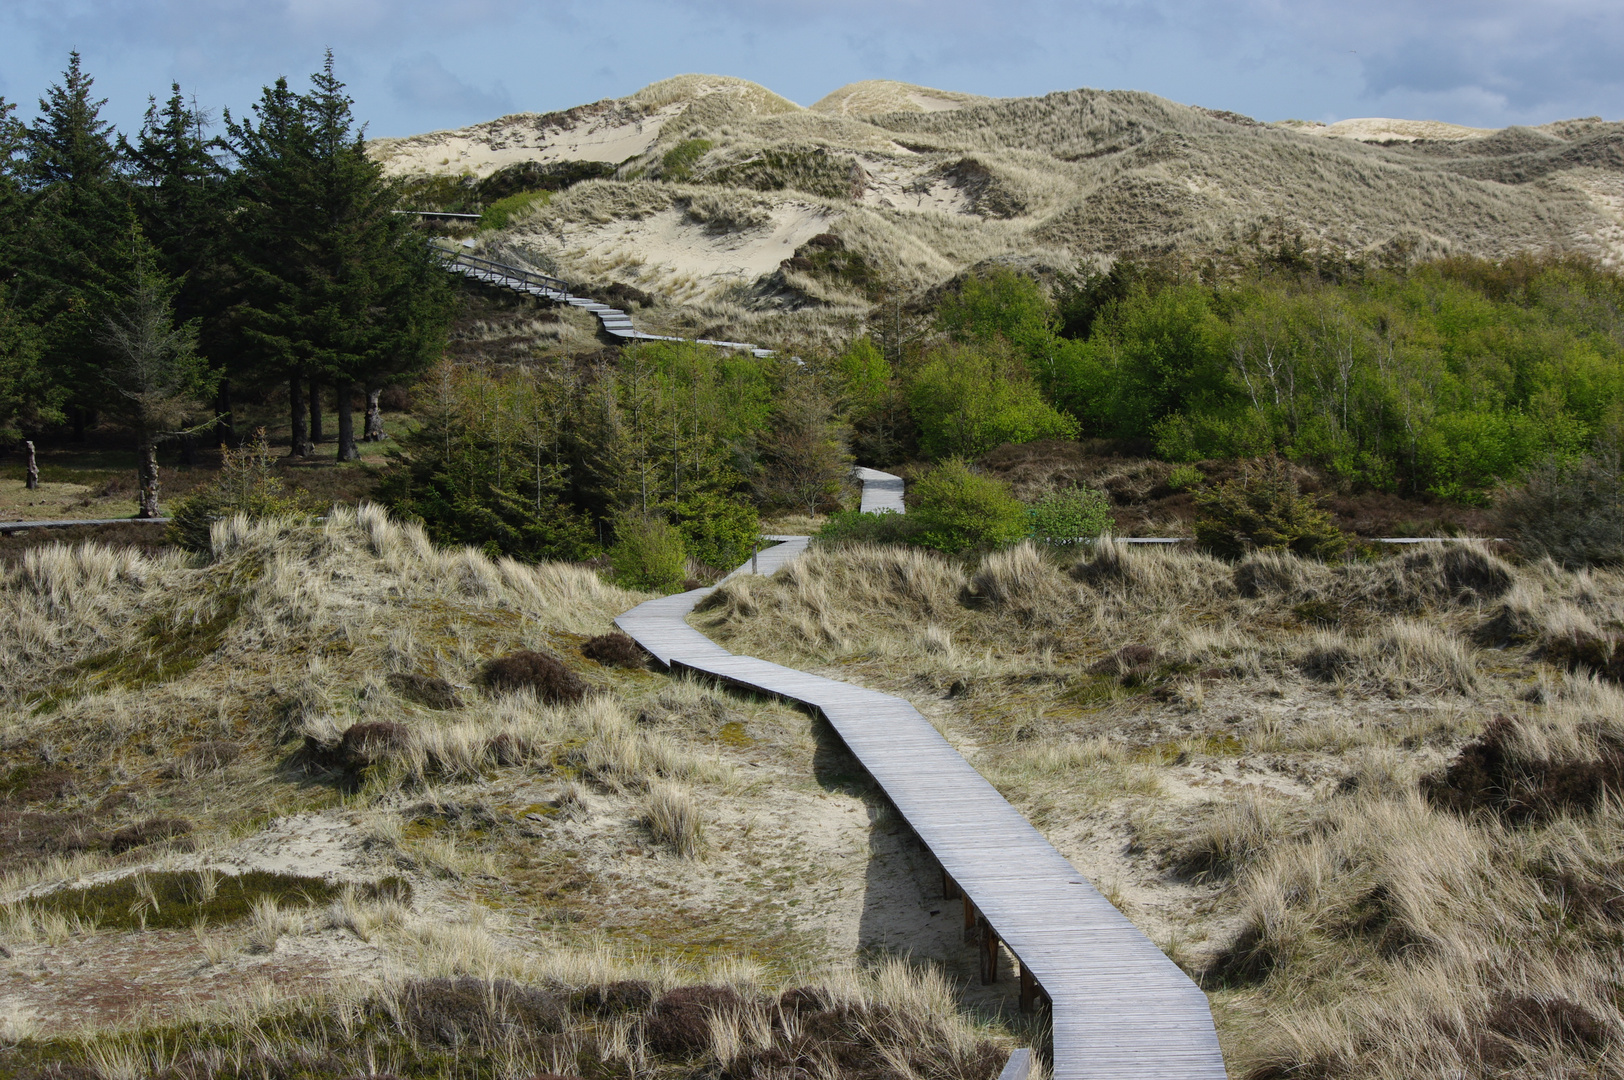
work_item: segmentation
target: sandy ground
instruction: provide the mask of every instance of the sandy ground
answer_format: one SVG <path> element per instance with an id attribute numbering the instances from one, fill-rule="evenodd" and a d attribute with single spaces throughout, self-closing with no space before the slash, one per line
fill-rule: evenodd
<path id="1" fill-rule="evenodd" d="M 1371 142 L 1428 140 L 1433 141 L 1457 141 L 1483 138 L 1496 133 L 1496 129 L 1483 129 L 1430 120 L 1413 120 L 1386 118 L 1349 118 L 1329 125 L 1310 123 L 1291 123 L 1291 127 L 1301 133 L 1316 136 L 1343 138 Z"/>
<path id="2" fill-rule="evenodd" d="M 740 232 L 718 232 L 689 218 L 679 209 L 668 209 L 639 219 L 567 228 L 559 244 L 562 261 L 588 275 L 634 272 L 639 282 L 656 283 L 669 292 L 702 291 L 732 282 L 749 282 L 776 269 L 781 261 L 792 256 L 796 248 L 827 228 L 833 217 L 823 206 L 790 200 L 773 206 L 768 225 Z"/>
<path id="3" fill-rule="evenodd" d="M 368 150 L 390 175 L 437 173 L 470 174 L 483 178 L 506 166 L 522 162 L 588 161 L 618 163 L 642 153 L 654 143 L 664 125 L 686 107 L 686 103 L 671 104 L 647 113 L 609 103 L 611 107 L 574 110 L 584 115 L 559 124 L 537 114 L 518 114 L 467 128 L 435 132 L 398 139 L 370 140 Z"/>
<path id="4" fill-rule="evenodd" d="M 832 92 L 812 105 L 811 110 L 846 115 L 857 116 L 896 112 L 937 112 L 955 110 L 995 99 L 970 94 L 941 90 L 888 80 L 867 80 L 849 84 Z"/>

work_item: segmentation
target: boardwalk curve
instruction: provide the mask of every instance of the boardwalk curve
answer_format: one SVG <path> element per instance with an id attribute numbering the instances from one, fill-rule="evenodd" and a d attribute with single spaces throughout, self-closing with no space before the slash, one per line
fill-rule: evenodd
<path id="1" fill-rule="evenodd" d="M 808 705 L 824 716 L 936 858 L 944 872 L 944 887 L 963 894 L 967 915 L 981 930 L 983 973 L 996 970 L 998 941 L 1002 941 L 1021 963 L 1023 1002 L 1037 989 L 1051 1001 L 1055 1080 L 1223 1079 L 1225 1071 L 1206 995 L 1106 899 L 907 702 L 900 698 L 731 653 L 687 624 L 686 617 L 711 588 L 651 600 L 620 616 L 615 623 L 669 668 L 688 670 Z M 863 469 L 864 509 L 902 511 L 902 481 L 893 475 Z M 795 536 L 758 555 L 757 572 L 770 573 L 805 551 L 808 538 Z"/>
<path id="2" fill-rule="evenodd" d="M 585 310 L 597 317 L 604 331 L 610 335 L 628 341 L 693 341 L 698 344 L 749 351 L 761 358 L 773 356 L 773 352 L 751 344 L 707 339 L 691 339 L 650 334 L 636 329 L 628 313 L 586 297 L 572 295 L 568 282 L 552 276 L 500 263 L 481 257 L 436 245 L 434 249 L 447 270 L 477 281 Z"/>

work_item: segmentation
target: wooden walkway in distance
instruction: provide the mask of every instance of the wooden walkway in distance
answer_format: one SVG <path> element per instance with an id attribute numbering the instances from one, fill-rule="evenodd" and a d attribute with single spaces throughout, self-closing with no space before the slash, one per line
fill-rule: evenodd
<path id="1" fill-rule="evenodd" d="M 1225 1069 L 1205 993 L 1111 904 L 908 703 L 900 698 L 728 652 L 687 624 L 685 618 L 709 588 L 644 602 L 615 621 L 667 667 L 704 673 L 730 683 L 807 704 L 825 717 L 935 857 L 982 931 L 983 971 L 995 969 L 1000 939 L 1022 965 L 1023 1003 L 1030 989 L 1040 989 L 1052 1004 L 1053 1080 L 1224 1079 Z M 865 511 L 871 504 L 868 487 L 875 485 L 873 505 L 903 511 L 900 478 L 863 469 Z M 795 538 L 758 556 L 759 571 L 769 573 L 804 551 L 807 538 Z"/>
<path id="2" fill-rule="evenodd" d="M 724 348 L 746 350 L 761 358 L 773 356 L 773 352 L 748 343 L 654 335 L 636 329 L 629 314 L 624 311 L 588 298 L 571 295 L 567 282 L 552 276 L 510 266 L 460 251 L 436 245 L 435 249 L 448 270 L 478 281 L 585 310 L 596 316 L 605 332 L 618 339 L 642 341 L 687 341 Z"/>

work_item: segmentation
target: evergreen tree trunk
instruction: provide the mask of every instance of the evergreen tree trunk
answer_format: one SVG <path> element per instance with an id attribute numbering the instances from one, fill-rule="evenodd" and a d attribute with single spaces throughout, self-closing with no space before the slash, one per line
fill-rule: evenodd
<path id="1" fill-rule="evenodd" d="M 35 443 L 29 440 L 24 442 L 24 446 L 26 457 L 26 478 L 25 485 L 27 490 L 37 490 L 39 486 L 39 471 L 37 463 Z"/>
<path id="2" fill-rule="evenodd" d="M 309 436 L 308 422 L 303 393 L 304 383 L 300 376 L 292 375 L 289 381 L 291 424 L 290 457 L 311 457 L 315 451 Z"/>
<path id="3" fill-rule="evenodd" d="M 237 441 L 235 435 L 231 393 L 229 376 L 221 379 L 217 394 L 216 409 L 218 417 L 215 428 L 217 445 L 235 446 Z"/>
<path id="4" fill-rule="evenodd" d="M 139 451 L 138 473 L 139 493 L 139 509 L 136 516 L 142 520 L 160 517 L 158 497 L 159 493 L 158 470 L 156 444 L 147 440 Z"/>
<path id="5" fill-rule="evenodd" d="M 353 384 L 347 379 L 335 384 L 338 424 L 338 443 L 337 460 L 341 462 L 358 460 L 360 456 L 355 439 L 352 404 Z"/>
<path id="6" fill-rule="evenodd" d="M 312 444 L 318 443 L 323 439 L 321 389 L 320 384 L 312 377 L 309 384 L 310 440 Z"/>
<path id="7" fill-rule="evenodd" d="M 383 442 L 384 436 L 380 405 L 381 387 L 371 386 L 366 390 L 367 400 L 363 441 L 372 442 Z"/>

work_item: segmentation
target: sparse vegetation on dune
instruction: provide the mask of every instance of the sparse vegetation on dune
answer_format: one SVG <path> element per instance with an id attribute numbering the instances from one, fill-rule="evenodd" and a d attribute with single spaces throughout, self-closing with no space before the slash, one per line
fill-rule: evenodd
<path id="1" fill-rule="evenodd" d="M 422 531 L 371 508 L 332 511 L 323 522 L 220 520 L 207 554 L 149 556 L 92 545 L 33 548 L 0 578 L 5 716 L 0 736 L 0 990 L 7 998 L 0 1076 L 81 1066 L 108 1080 L 144 1061 L 219 1074 L 435 1073 L 451 1053 L 478 1070 L 628 1075 L 654 1068 L 680 1076 L 725 1067 L 737 1075 L 772 1075 L 797 1061 L 876 1079 L 906 1068 L 984 1080 L 997 1072 L 1011 1040 L 997 1017 L 1007 986 L 973 994 L 961 983 L 975 957 L 957 944 L 914 967 L 876 957 L 841 975 L 868 939 L 892 937 L 886 913 L 864 914 L 865 878 L 886 864 L 918 907 L 906 842 L 807 718 L 784 707 L 649 673 L 636 646 L 609 631 L 611 617 L 642 599 L 579 567 L 522 564 L 433 547 Z M 125 964 L 140 964 L 146 986 L 198 989 L 202 1005 L 141 1011 L 123 987 Z M 684 987 L 725 987 L 726 1016 L 683 1013 Z M 31 981 L 20 974 L 33 964 L 102 973 L 97 983 Z M 541 1001 L 547 1022 L 514 1026 L 494 1003 Z M 445 1015 L 424 1027 L 410 1019 L 415 999 L 445 1001 Z M 593 996 L 633 979 L 650 989 L 606 1005 Z M 653 1034 L 671 1013 L 685 1043 L 665 1045 Z"/>
<path id="2" fill-rule="evenodd" d="M 1602 1072 L 1624 1025 L 1618 1002 L 1618 800 L 1624 789 L 1624 713 L 1610 625 L 1624 614 L 1624 580 L 1608 570 L 1566 571 L 1546 560 L 1513 565 L 1478 543 L 1417 547 L 1379 559 L 1329 564 L 1283 552 L 1258 552 L 1230 562 L 1193 552 L 1103 544 L 1079 557 L 1022 545 L 963 564 L 916 548 L 817 548 L 770 580 L 735 578 L 701 606 L 697 623 L 734 650 L 839 673 L 911 697 L 1038 826 L 1210 990 L 1231 1068 L 1239 1076 L 1504 1076 Z"/>

